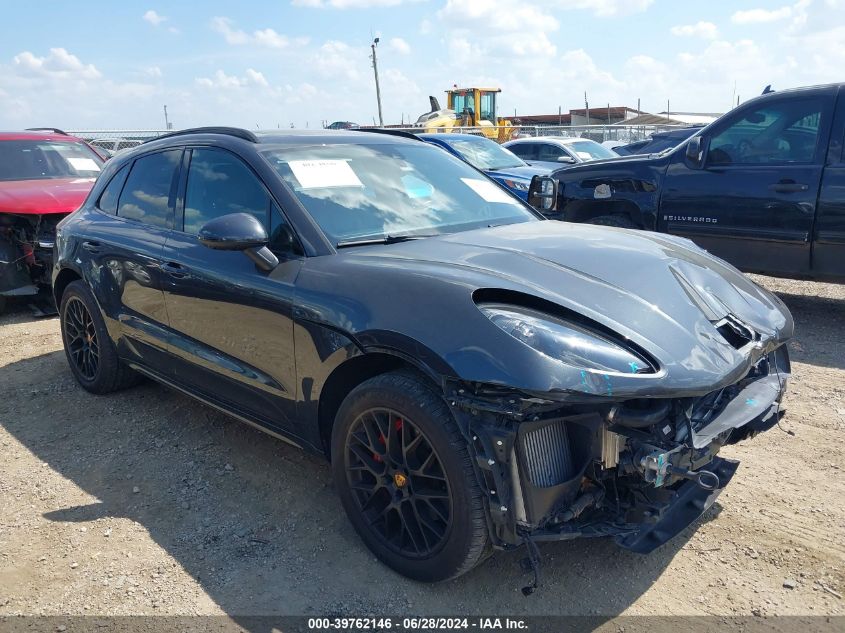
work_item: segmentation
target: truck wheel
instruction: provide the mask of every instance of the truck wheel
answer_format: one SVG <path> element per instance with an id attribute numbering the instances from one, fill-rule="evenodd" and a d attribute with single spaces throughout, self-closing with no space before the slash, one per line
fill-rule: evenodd
<path id="1" fill-rule="evenodd" d="M 59 312 L 62 338 L 67 359 L 72 373 L 81 386 L 92 393 L 103 394 L 129 387 L 139 381 L 140 376 L 133 371 L 118 357 L 116 349 L 110 337 L 93 295 L 84 282 L 78 280 L 70 283 L 62 294 Z"/>
<path id="2" fill-rule="evenodd" d="M 618 214 L 611 215 L 599 216 L 592 219 L 587 223 L 598 225 L 608 226 L 622 228 L 634 229 L 641 228 L 634 223 L 629 216 Z"/>
<path id="3" fill-rule="evenodd" d="M 350 521 L 364 542 L 381 561 L 401 574 L 419 581 L 434 582 L 456 577 L 474 568 L 489 551 L 489 538 L 484 509 L 484 497 L 476 478 L 466 442 L 444 401 L 422 381 L 407 373 L 392 372 L 374 377 L 355 388 L 346 398 L 338 411 L 332 433 L 332 466 L 335 485 Z"/>
<path id="4" fill-rule="evenodd" d="M 0 296 L 0 314 L 2 314 L 5 308 L 6 304 L 6 297 L 1 295 Z"/>

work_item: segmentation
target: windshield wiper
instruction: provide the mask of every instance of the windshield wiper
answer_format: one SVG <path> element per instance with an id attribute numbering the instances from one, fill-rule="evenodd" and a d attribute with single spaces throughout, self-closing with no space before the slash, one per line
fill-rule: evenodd
<path id="1" fill-rule="evenodd" d="M 348 240 L 343 240 L 336 243 L 336 248 L 342 248 L 380 244 L 391 244 L 419 239 L 438 236 L 440 233 L 432 233 L 430 234 L 392 235 L 387 235 Z"/>

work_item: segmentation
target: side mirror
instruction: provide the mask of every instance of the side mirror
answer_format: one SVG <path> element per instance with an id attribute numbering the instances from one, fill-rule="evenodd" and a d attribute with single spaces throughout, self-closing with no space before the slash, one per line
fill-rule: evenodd
<path id="1" fill-rule="evenodd" d="M 260 269 L 268 271 L 274 269 L 280 261 L 267 247 L 269 239 L 265 228 L 258 219 L 248 213 L 233 213 L 211 220 L 201 227 L 197 237 L 202 245 L 215 250 L 234 251 L 243 251 Z"/>
<path id="2" fill-rule="evenodd" d="M 528 193 L 528 203 L 535 208 L 544 213 L 550 213 L 556 210 L 557 206 L 558 190 L 558 181 L 551 177 L 535 175 L 532 178 Z"/>
<path id="3" fill-rule="evenodd" d="M 575 163 L 575 159 L 574 159 L 570 156 L 566 155 L 562 155 L 557 158 L 557 162 L 571 164 Z"/>
<path id="4" fill-rule="evenodd" d="M 215 250 L 230 250 L 241 251 L 251 248 L 266 246 L 269 240 L 268 236 L 264 227 L 254 216 L 244 213 L 233 213 L 213 219 L 203 225 L 198 234 L 199 241 L 205 246 Z"/>
<path id="5" fill-rule="evenodd" d="M 699 168 L 704 165 L 704 156 L 706 144 L 703 140 L 701 136 L 693 136 L 687 143 L 685 151 L 685 155 L 688 161 L 695 167 Z"/>

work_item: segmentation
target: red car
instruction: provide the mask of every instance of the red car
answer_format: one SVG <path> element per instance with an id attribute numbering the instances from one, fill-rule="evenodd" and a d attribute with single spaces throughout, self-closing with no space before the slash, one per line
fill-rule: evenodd
<path id="1" fill-rule="evenodd" d="M 0 313 L 5 305 L 6 297 L 38 294 L 39 286 L 49 284 L 56 224 L 83 203 L 104 163 L 104 159 L 82 140 L 55 129 L 20 132 L 0 132 Z"/>

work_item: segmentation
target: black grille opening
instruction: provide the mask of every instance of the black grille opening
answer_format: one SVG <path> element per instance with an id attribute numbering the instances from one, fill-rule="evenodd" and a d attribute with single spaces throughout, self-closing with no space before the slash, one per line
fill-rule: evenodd
<path id="1" fill-rule="evenodd" d="M 736 349 L 740 349 L 755 339 L 755 335 L 753 331 L 741 322 L 729 315 L 728 317 L 714 324 L 717 330 L 720 334 L 730 345 Z"/>

